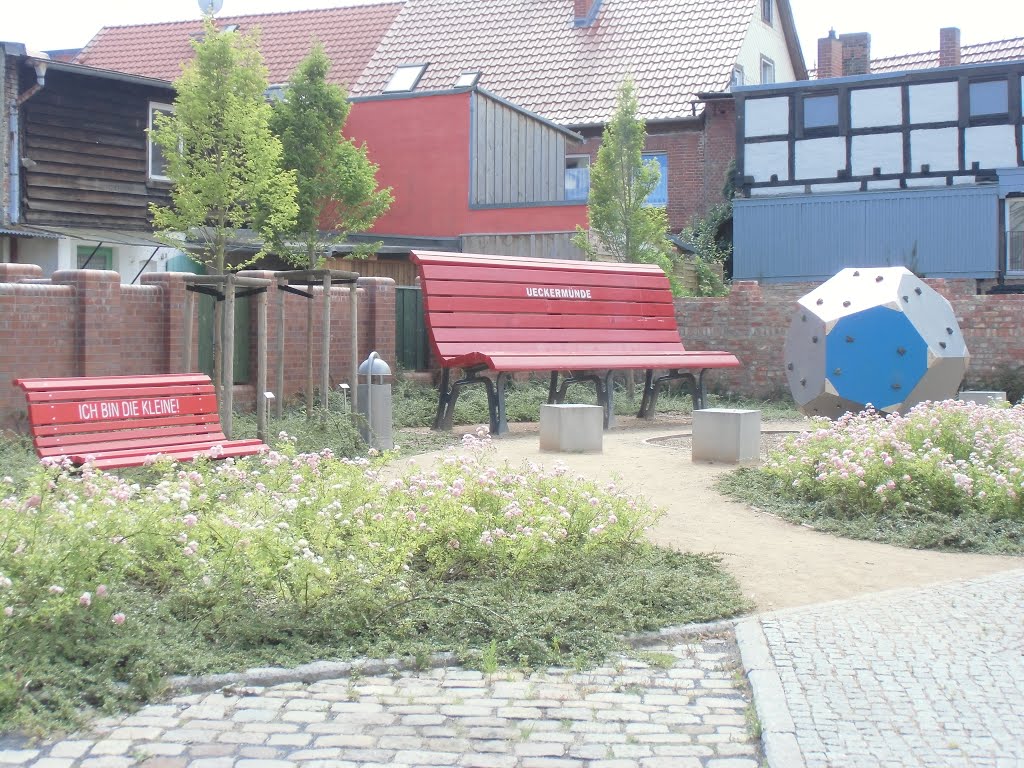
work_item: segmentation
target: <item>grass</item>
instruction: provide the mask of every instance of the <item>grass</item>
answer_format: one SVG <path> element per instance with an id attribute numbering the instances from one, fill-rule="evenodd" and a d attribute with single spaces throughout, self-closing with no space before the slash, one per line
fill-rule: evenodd
<path id="1" fill-rule="evenodd" d="M 761 467 L 738 470 L 717 480 L 719 491 L 790 521 L 849 538 L 866 539 L 911 548 L 1024 556 L 1024 406 L 1001 409 L 949 401 L 919 405 L 906 416 L 884 416 L 870 412 L 849 416 L 836 423 L 819 422 L 816 429 L 790 441 Z"/>

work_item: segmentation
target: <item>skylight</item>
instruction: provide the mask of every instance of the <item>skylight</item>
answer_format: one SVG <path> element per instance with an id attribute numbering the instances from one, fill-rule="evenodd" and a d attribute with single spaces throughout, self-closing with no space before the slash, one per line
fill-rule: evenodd
<path id="1" fill-rule="evenodd" d="M 383 93 L 404 92 L 414 91 L 427 66 L 426 64 L 417 64 L 415 65 L 405 65 L 397 67 L 395 71 L 383 89 Z"/>
<path id="2" fill-rule="evenodd" d="M 476 86 L 480 78 L 481 74 L 479 71 L 466 71 L 461 74 L 456 81 L 454 87 L 457 88 L 471 87 Z"/>

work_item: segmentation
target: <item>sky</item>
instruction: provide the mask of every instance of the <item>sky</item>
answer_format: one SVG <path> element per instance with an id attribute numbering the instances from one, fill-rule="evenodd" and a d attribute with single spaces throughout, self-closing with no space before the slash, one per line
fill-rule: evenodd
<path id="1" fill-rule="evenodd" d="M 833 27 L 839 33 L 868 31 L 872 36 L 872 55 L 881 56 L 937 49 L 940 27 L 960 26 L 962 45 L 1024 36 L 1024 0 L 905 0 L 791 0 L 806 61 L 812 68 L 816 62 L 816 41 Z M 21 42 L 35 51 L 82 47 L 102 26 L 179 20 L 200 17 L 198 0 L 38 0 L 34 2 L 7 0 L 0 24 L 0 40 Z M 240 15 L 372 3 L 380 0 L 223 0 L 222 15 Z"/>

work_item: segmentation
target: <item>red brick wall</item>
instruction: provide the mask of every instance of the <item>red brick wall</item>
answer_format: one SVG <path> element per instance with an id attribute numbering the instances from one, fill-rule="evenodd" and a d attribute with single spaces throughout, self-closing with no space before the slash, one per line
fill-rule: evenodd
<path id="1" fill-rule="evenodd" d="M 143 374 L 182 371 L 185 291 L 184 274 L 154 273 L 142 276 L 143 286 L 121 286 L 117 273 L 93 270 L 57 272 L 52 281 L 43 280 L 39 266 L 0 263 L 0 406 L 0 426 L 24 426 L 24 394 L 10 383 L 16 378 L 31 377 Z M 375 348 L 386 362 L 395 362 L 395 282 L 386 278 L 365 278 L 358 283 L 359 360 Z M 285 305 L 285 395 L 293 396 L 305 387 L 306 299 L 287 294 Z M 351 351 L 348 286 L 332 289 L 331 340 L 331 386 L 349 379 Z M 268 292 L 268 388 L 275 388 L 278 321 L 275 285 Z M 245 407 L 254 404 L 257 311 L 251 311 L 250 355 L 253 384 L 236 386 L 236 404 Z M 323 289 L 316 289 L 313 337 L 315 370 L 319 376 L 322 323 L 319 300 Z M 197 363 L 198 332 L 196 328 L 192 360 Z M 266 277 L 273 273 L 247 273 Z"/>
<path id="2" fill-rule="evenodd" d="M 691 224 L 695 218 L 703 216 L 712 205 L 723 201 L 722 191 L 726 181 L 726 173 L 735 156 L 735 102 L 729 99 L 707 103 L 704 121 L 691 124 L 649 125 L 645 151 L 666 153 L 669 167 L 668 216 L 670 229 L 676 232 Z M 570 154 L 590 155 L 592 163 L 596 161 L 597 151 L 601 142 L 600 135 L 587 139 L 582 145 L 568 150 Z"/>
<path id="3" fill-rule="evenodd" d="M 724 350 L 735 354 L 743 364 L 739 370 L 710 372 L 706 380 L 711 391 L 729 392 L 760 398 L 789 397 L 783 362 L 784 342 L 798 299 L 814 288 L 815 284 L 760 285 L 754 282 L 741 281 L 734 284 L 728 298 L 684 298 L 676 300 L 677 318 L 683 343 L 691 350 Z M 1024 338 L 1019 331 L 1019 318 L 1024 316 L 1024 295 L 976 295 L 974 281 L 926 280 L 929 284 L 951 301 L 971 354 L 971 361 L 967 381 L 972 384 L 983 384 L 1002 368 L 1024 366 Z"/>

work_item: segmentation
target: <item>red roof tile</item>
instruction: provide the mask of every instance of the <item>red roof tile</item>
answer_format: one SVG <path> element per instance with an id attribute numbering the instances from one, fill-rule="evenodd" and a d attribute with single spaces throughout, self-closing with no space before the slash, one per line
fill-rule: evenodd
<path id="1" fill-rule="evenodd" d="M 961 47 L 961 64 L 970 64 L 993 63 L 1024 59 L 1024 37 L 963 46 Z M 875 59 L 871 60 L 871 73 L 884 73 L 935 68 L 939 67 L 939 51 L 929 51 Z"/>
<path id="2" fill-rule="evenodd" d="M 743 41 L 753 21 L 758 0 L 605 0 L 592 27 L 573 27 L 573 0 L 407 0 L 353 91 L 353 95 L 379 95 L 398 65 L 429 63 L 416 91 L 451 88 L 463 70 L 481 70 L 480 86 L 560 124 L 579 126 L 605 123 L 613 112 L 616 88 L 627 73 L 634 76 L 641 116 L 648 120 L 691 117 L 696 93 L 726 90 Z"/>
<path id="3" fill-rule="evenodd" d="M 401 1 L 382 4 L 256 15 L 217 17 L 218 26 L 236 24 L 243 33 L 258 28 L 261 32 L 261 48 L 271 84 L 285 83 L 316 40 L 322 42 L 333 64 L 328 79 L 350 88 L 361 75 L 369 59 L 401 8 Z M 190 37 L 203 28 L 200 20 L 129 26 L 103 27 L 76 58 L 76 63 L 173 81 L 180 74 L 182 62 L 191 57 Z"/>

